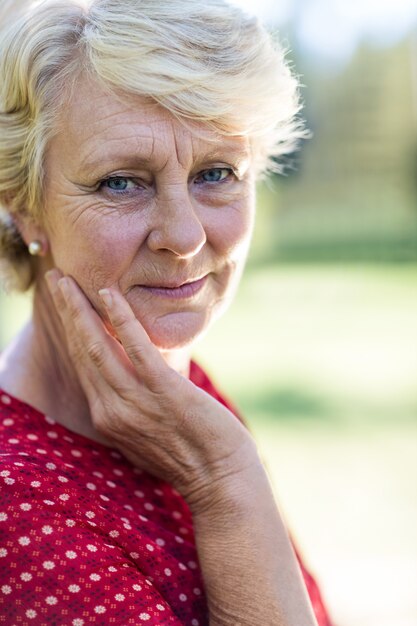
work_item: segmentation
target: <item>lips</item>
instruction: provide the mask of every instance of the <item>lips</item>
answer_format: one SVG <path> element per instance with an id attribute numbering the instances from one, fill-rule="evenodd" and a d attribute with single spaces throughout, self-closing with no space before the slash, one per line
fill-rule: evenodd
<path id="1" fill-rule="evenodd" d="M 204 276 L 200 278 L 181 280 L 176 280 L 168 281 L 155 285 L 140 285 L 141 287 L 161 289 L 175 289 L 191 284 L 198 282 L 206 277 Z"/>
<path id="2" fill-rule="evenodd" d="M 206 275 L 201 278 L 197 279 L 188 280 L 184 282 L 179 280 L 169 281 L 156 285 L 138 285 L 138 287 L 153 295 L 171 298 L 188 298 L 197 294 L 203 287 L 206 282 L 208 275 Z"/>

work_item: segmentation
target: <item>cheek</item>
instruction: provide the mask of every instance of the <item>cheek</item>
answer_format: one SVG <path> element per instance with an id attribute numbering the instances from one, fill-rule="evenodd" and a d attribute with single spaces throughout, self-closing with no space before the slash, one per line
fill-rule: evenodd
<path id="1" fill-rule="evenodd" d="M 235 261 L 242 257 L 245 258 L 250 241 L 253 229 L 254 215 L 254 203 L 250 198 L 234 204 L 225 211 L 214 214 L 212 219 L 207 226 L 207 236 L 213 247 L 218 253 Z"/>
<path id="2" fill-rule="evenodd" d="M 75 222 L 66 219 L 64 223 L 55 226 L 51 232 L 50 243 L 51 251 L 55 264 L 66 274 L 71 274 L 84 289 L 92 288 L 97 289 L 116 283 L 127 268 L 138 249 L 141 239 L 145 236 L 140 232 L 137 221 L 133 226 L 131 218 L 111 215 L 90 218 L 87 211 Z"/>

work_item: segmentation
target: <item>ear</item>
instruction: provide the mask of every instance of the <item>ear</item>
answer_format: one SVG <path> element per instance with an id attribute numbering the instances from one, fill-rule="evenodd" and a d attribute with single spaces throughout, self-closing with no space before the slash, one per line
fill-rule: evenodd
<path id="1" fill-rule="evenodd" d="M 28 248 L 33 241 L 38 241 L 41 246 L 41 250 L 38 255 L 43 257 L 46 256 L 49 251 L 49 241 L 46 233 L 43 227 L 32 217 L 21 213 L 17 213 L 12 216 L 13 221 L 20 235 Z"/>

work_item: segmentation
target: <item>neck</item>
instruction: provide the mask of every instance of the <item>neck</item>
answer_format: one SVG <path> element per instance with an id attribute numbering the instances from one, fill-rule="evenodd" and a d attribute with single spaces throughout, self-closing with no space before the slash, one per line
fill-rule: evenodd
<path id="1" fill-rule="evenodd" d="M 0 360 L 0 386 L 7 392 L 39 410 L 73 431 L 105 444 L 112 445 L 94 430 L 88 402 L 68 352 L 64 331 L 45 284 L 41 282 L 36 288 L 34 298 L 32 319 L 2 354 Z M 186 349 L 161 352 L 168 365 L 188 378 L 190 360 L 189 353 Z"/>

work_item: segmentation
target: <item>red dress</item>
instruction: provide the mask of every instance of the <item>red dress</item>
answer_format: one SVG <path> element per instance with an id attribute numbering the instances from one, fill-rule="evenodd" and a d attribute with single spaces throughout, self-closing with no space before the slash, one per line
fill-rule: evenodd
<path id="1" fill-rule="evenodd" d="M 75 433 L 26 404 L 0 391 L 0 623 L 10 626 L 85 626 L 89 625 L 208 626 L 208 616 L 203 584 L 194 541 L 191 516 L 185 501 L 170 485 L 134 467 L 118 452 Z M 299 561 L 319 626 L 331 626 L 316 584 Z M 192 362 L 191 380 L 233 410 L 219 394 L 201 368 Z"/>

